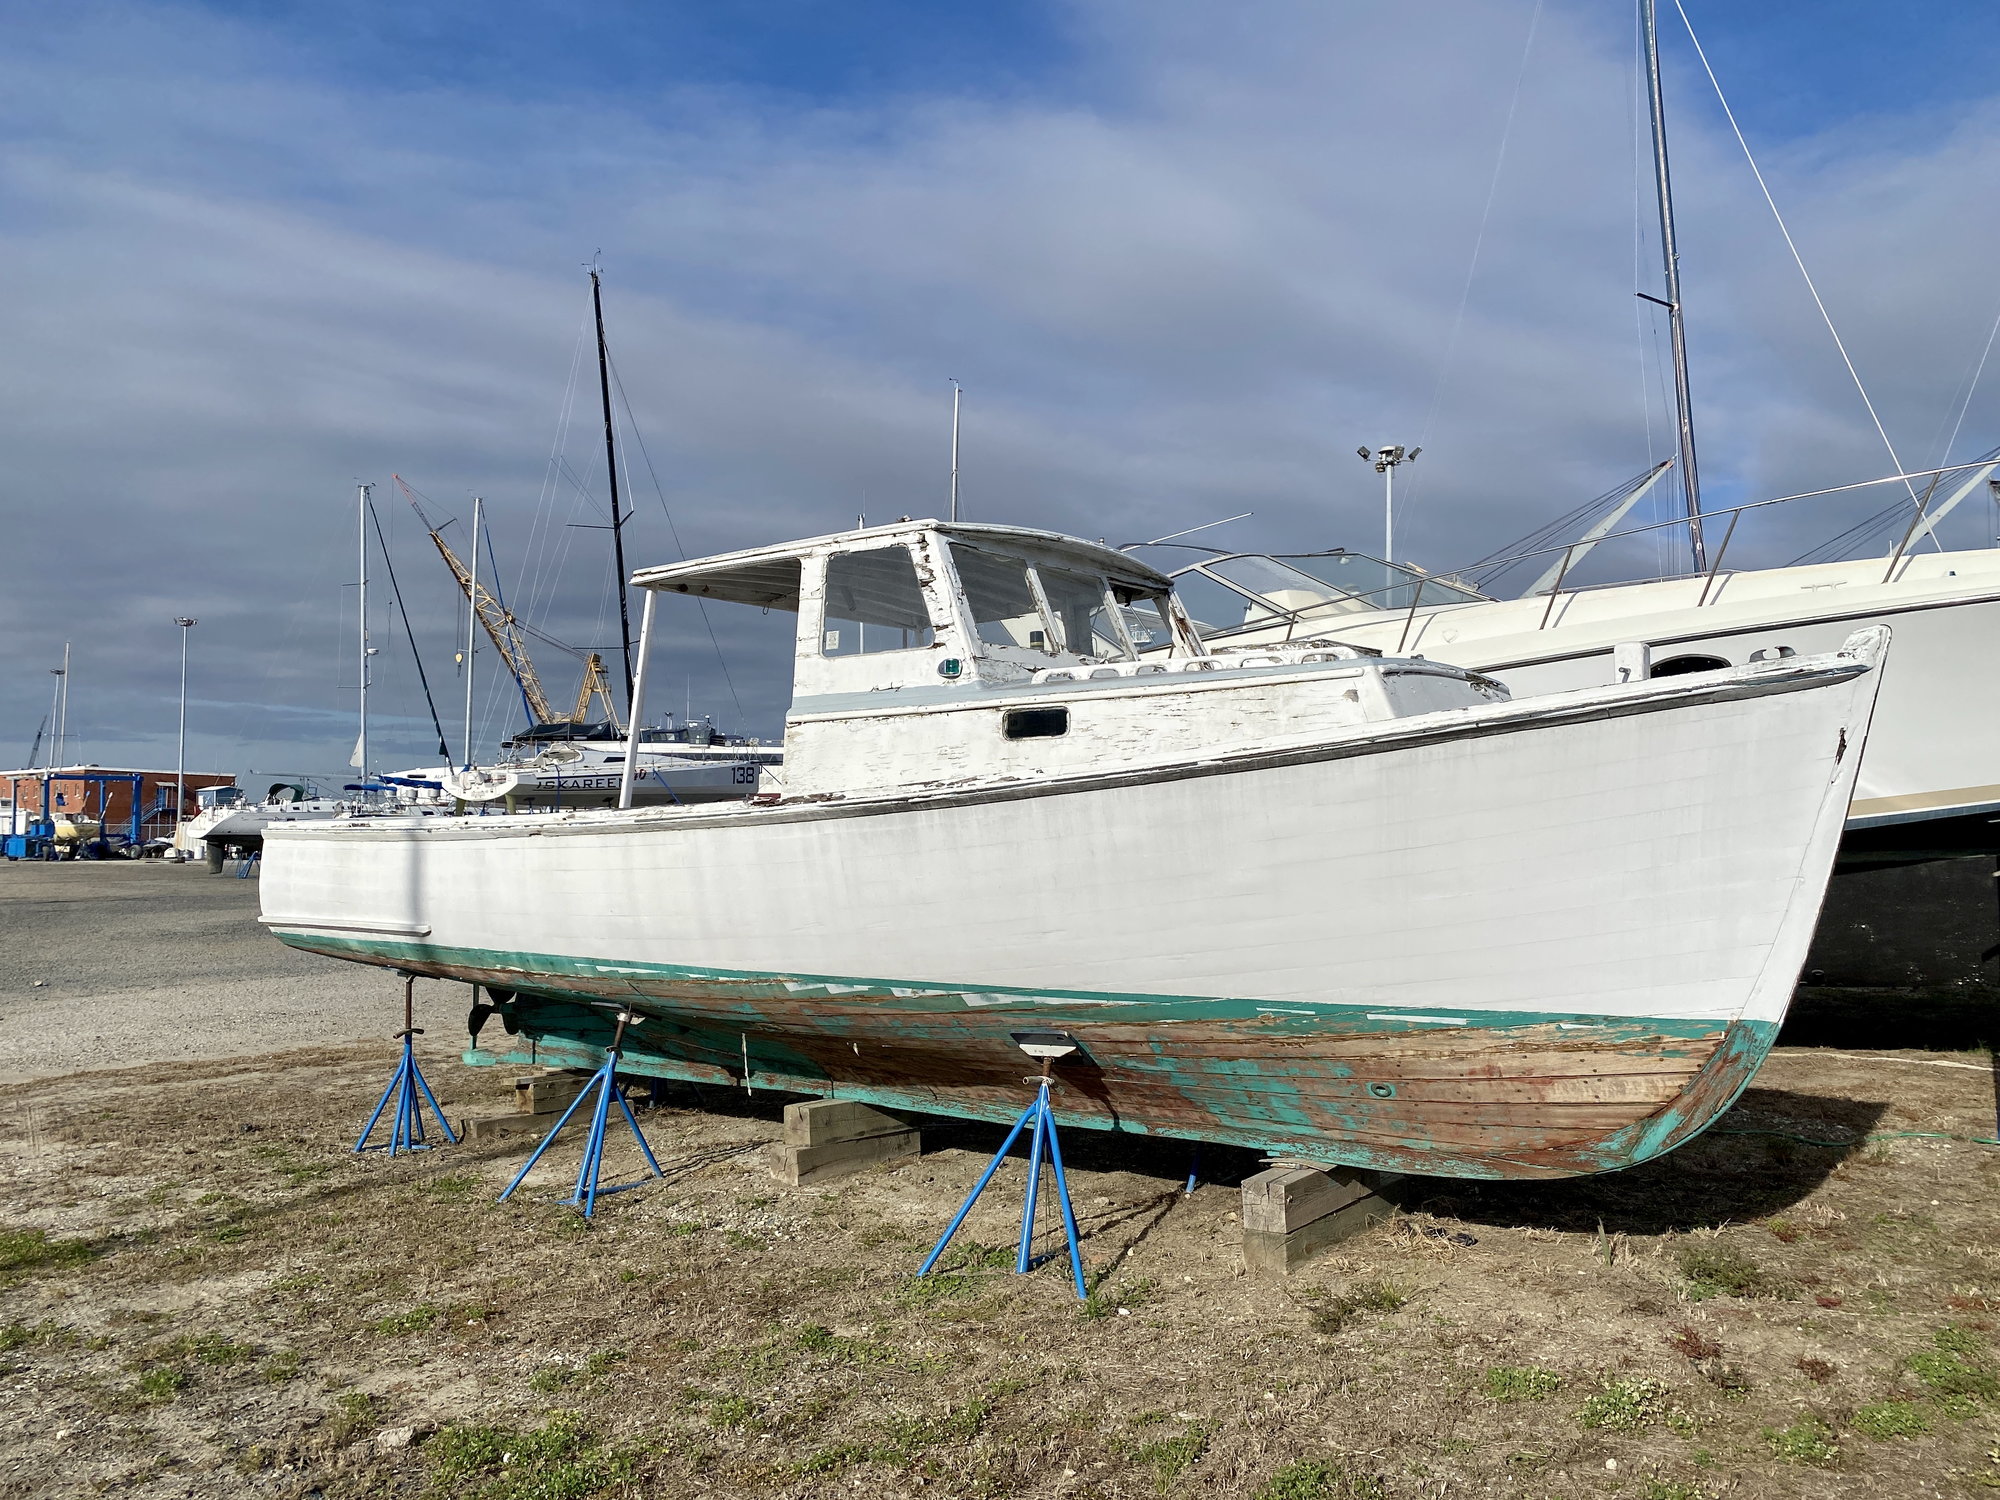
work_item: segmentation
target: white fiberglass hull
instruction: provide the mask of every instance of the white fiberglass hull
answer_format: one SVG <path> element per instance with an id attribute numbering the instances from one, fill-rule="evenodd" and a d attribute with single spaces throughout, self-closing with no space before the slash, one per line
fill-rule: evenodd
<path id="1" fill-rule="evenodd" d="M 1217 755 L 1044 780 L 763 806 L 273 830 L 263 878 L 264 922 L 295 947 L 490 985 L 544 1059 L 593 1064 L 609 1026 L 590 1000 L 630 1003 L 641 1016 L 624 1063 L 632 1071 L 743 1081 L 996 1119 L 1018 1111 L 1022 1065 L 1008 1028 L 1059 1025 L 1083 1043 L 1057 1104 L 1072 1122 L 1222 1140 L 1330 1161 L 1466 1176 L 1569 1175 L 1644 1160 L 1700 1129 L 1743 1086 L 1782 1018 L 1813 928 L 1876 695 L 1879 632 L 1840 658 L 1431 714 Z"/>
<path id="2" fill-rule="evenodd" d="M 1707 656 L 1738 666 L 1757 652 L 1789 647 L 1803 655 L 1835 650 L 1852 631 L 1875 625 L 1891 625 L 1896 635 L 1895 666 L 1887 673 L 1850 817 L 1853 829 L 2000 813 L 2000 697 L 1984 686 L 2000 653 L 2000 550 L 1919 554 L 1889 565 L 1881 558 L 1620 585 L 1422 611 L 1314 614 L 1299 623 L 1219 633 L 1215 644 L 1233 646 L 1322 636 L 1399 655 L 1413 653 L 1498 676 L 1517 698 L 1592 686 L 1613 680 L 1612 647 L 1623 642 L 1649 643 L 1655 667 L 1679 657 Z"/>

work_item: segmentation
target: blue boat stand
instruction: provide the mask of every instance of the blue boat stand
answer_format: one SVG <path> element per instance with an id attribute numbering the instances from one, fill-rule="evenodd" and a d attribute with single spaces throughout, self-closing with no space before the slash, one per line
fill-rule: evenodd
<path id="1" fill-rule="evenodd" d="M 582 1207 L 585 1218 L 592 1218 L 597 1197 L 641 1185 L 637 1182 L 599 1188 L 598 1179 L 610 1106 L 614 1098 L 647 1163 L 652 1178 L 663 1175 L 615 1079 L 625 1028 L 637 1019 L 631 1011 L 621 1008 L 617 1014 L 615 1031 L 603 1065 L 551 1129 L 497 1200 L 506 1202 L 579 1108 L 591 1100 L 590 1126 L 573 1194 L 561 1202 Z"/>
<path id="2" fill-rule="evenodd" d="M 413 991 L 416 975 L 405 974 L 404 1027 L 400 1034 L 402 1050 L 400 1065 L 353 1148 L 354 1154 L 370 1149 L 387 1149 L 392 1156 L 402 1152 L 432 1149 L 435 1143 L 427 1139 L 421 1106 L 427 1102 L 447 1143 L 458 1143 L 414 1057 L 413 1038 L 423 1031 L 413 1025 Z M 396 1105 L 389 1142 L 370 1147 L 369 1139 L 393 1097 Z"/>
<path id="3" fill-rule="evenodd" d="M 1024 1129 L 1032 1126 L 1029 1169 L 1015 1273 L 1026 1274 L 1033 1266 L 1032 1246 L 1044 1149 L 1053 1168 L 1075 1288 L 1080 1299 L 1088 1300 L 1075 1222 L 1050 1102 L 1052 1057 L 1043 1056 L 1040 1078 L 1028 1080 L 1038 1085 L 1035 1099 L 1018 1119 L 917 1274 L 929 1275 Z"/>

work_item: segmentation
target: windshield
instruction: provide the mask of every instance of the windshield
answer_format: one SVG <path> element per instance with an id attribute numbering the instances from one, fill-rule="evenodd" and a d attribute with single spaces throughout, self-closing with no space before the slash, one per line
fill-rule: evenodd
<path id="1" fill-rule="evenodd" d="M 1051 610 L 1061 629 L 1064 647 L 1070 653 L 1108 659 L 1128 659 L 1132 654 L 1112 609 L 1103 578 L 1078 574 L 1042 565 L 1035 570 Z"/>
<path id="2" fill-rule="evenodd" d="M 1277 556 L 1250 554 L 1218 557 L 1174 573 L 1176 588 L 1190 612 L 1205 630 L 1225 632 L 1269 625 L 1285 620 L 1303 624 L 1380 611 L 1478 601 L 1487 597 L 1457 582 L 1431 577 L 1413 569 L 1353 553 L 1335 552 Z"/>

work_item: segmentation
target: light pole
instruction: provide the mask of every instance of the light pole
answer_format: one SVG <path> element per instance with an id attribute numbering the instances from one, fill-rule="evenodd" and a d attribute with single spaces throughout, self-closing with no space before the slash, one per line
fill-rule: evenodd
<path id="1" fill-rule="evenodd" d="M 61 695 L 66 668 L 48 669 L 54 679 L 48 737 L 49 765 L 52 768 L 60 764 L 59 725 L 60 721 Z"/>
<path id="2" fill-rule="evenodd" d="M 184 854 L 180 839 L 185 807 L 185 791 L 184 787 L 187 704 L 187 666 L 190 631 L 198 622 L 194 617 L 175 617 L 174 622 L 180 629 L 180 691 L 177 760 L 175 791 L 176 813 L 174 847 L 180 854 Z"/>
<path id="3" fill-rule="evenodd" d="M 1366 446 L 1358 448 L 1357 452 L 1364 462 L 1372 463 L 1377 472 L 1385 476 L 1385 526 L 1384 561 L 1392 563 L 1394 550 L 1393 483 L 1395 469 L 1401 464 L 1414 461 L 1422 451 L 1420 447 L 1406 448 L 1400 445 L 1386 445 L 1379 448 L 1372 454 Z"/>

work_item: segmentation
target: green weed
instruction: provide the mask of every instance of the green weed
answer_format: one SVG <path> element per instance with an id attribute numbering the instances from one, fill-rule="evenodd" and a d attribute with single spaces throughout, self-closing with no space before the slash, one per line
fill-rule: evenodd
<path id="1" fill-rule="evenodd" d="M 1871 1437 L 1880 1440 L 1902 1437 L 1916 1437 L 1928 1433 L 1932 1426 L 1931 1419 L 1915 1406 L 1907 1402 L 1888 1400 L 1862 1407 L 1854 1413 L 1853 1423 L 1856 1428 Z"/>
<path id="2" fill-rule="evenodd" d="M 1679 1268 L 1689 1284 L 1689 1293 L 1696 1301 L 1724 1295 L 1740 1298 L 1786 1298 L 1794 1295 L 1795 1287 L 1787 1279 L 1771 1275 L 1740 1251 L 1718 1241 L 1705 1241 L 1684 1246 L 1678 1257 Z"/>
<path id="3" fill-rule="evenodd" d="M 326 1436 L 334 1446 L 346 1446 L 379 1424 L 381 1412 L 378 1398 L 368 1393 L 349 1391 L 336 1398 L 335 1410 L 326 1423 Z"/>
<path id="4" fill-rule="evenodd" d="M 954 1248 L 929 1275 L 913 1276 L 898 1287 L 896 1299 L 903 1307 L 918 1310 L 933 1308 L 942 1303 L 970 1298 L 992 1290 L 997 1273 L 1012 1269 L 1015 1254 L 1013 1250 L 967 1242 Z"/>
<path id="5" fill-rule="evenodd" d="M 1387 1491 L 1379 1478 L 1355 1473 L 1341 1462 L 1316 1459 L 1293 1461 L 1275 1471 L 1254 1494 L 1254 1500 L 1384 1500 Z"/>
<path id="6" fill-rule="evenodd" d="M 1776 1459 L 1791 1464 L 1815 1467 L 1831 1467 L 1838 1461 L 1839 1451 L 1831 1430 L 1818 1417 L 1804 1416 L 1786 1429 L 1764 1428 L 1762 1434 Z"/>
<path id="7" fill-rule="evenodd" d="M 192 1383 L 192 1377 L 181 1371 L 162 1366 L 145 1372 L 135 1384 L 134 1394 L 142 1404 L 164 1404 L 175 1400 L 182 1391 Z"/>
<path id="8" fill-rule="evenodd" d="M 1563 1379 L 1557 1372 L 1538 1367 L 1517 1367 L 1500 1366 L 1487 1369 L 1484 1375 L 1484 1392 L 1488 1398 L 1498 1402 L 1541 1401 L 1553 1395 L 1562 1387 Z"/>
<path id="9" fill-rule="evenodd" d="M 439 1317 L 440 1310 L 431 1304 L 420 1304 L 406 1311 L 378 1319 L 371 1325 L 376 1332 L 387 1335 L 398 1336 L 422 1331 L 430 1327 Z"/>
<path id="10" fill-rule="evenodd" d="M 737 1396 L 712 1397 L 708 1403 L 708 1419 L 711 1425 L 720 1428 L 746 1428 L 755 1425 L 758 1411 L 757 1404 L 745 1397 Z"/>
<path id="11" fill-rule="evenodd" d="M 592 1352 L 576 1366 L 550 1366 L 538 1371 L 530 1379 L 530 1388 L 541 1393 L 551 1393 L 575 1384 L 593 1381 L 627 1358 L 626 1351 L 612 1348 Z"/>
<path id="12" fill-rule="evenodd" d="M 799 1473 L 809 1475 L 825 1475 L 836 1474 L 869 1461 L 875 1452 L 868 1444 L 848 1443 L 823 1448 L 816 1451 L 798 1465 Z"/>
<path id="13" fill-rule="evenodd" d="M 1132 1456 L 1135 1461 L 1152 1468 L 1158 1491 L 1164 1494 L 1181 1473 L 1199 1461 L 1211 1442 L 1215 1429 L 1211 1422 L 1197 1421 L 1178 1437 L 1145 1444 L 1133 1449 Z"/>
<path id="14" fill-rule="evenodd" d="M 0 1352 L 36 1346 L 65 1347 L 73 1345 L 80 1340 L 73 1328 L 47 1320 L 32 1326 L 17 1322 L 0 1329 Z"/>
<path id="15" fill-rule="evenodd" d="M 1666 1421 L 1670 1412 L 1669 1389 L 1663 1382 L 1647 1379 L 1617 1379 L 1605 1381 L 1596 1394 L 1588 1398 L 1575 1415 L 1580 1426 L 1624 1432 L 1636 1432 Z"/>
<path id="16" fill-rule="evenodd" d="M 1150 1278 L 1140 1278 L 1107 1292 L 1101 1281 L 1086 1298 L 1079 1309 L 1079 1316 L 1087 1321 L 1114 1316 L 1121 1312 L 1128 1313 L 1156 1298 L 1159 1284 Z"/>
<path id="17" fill-rule="evenodd" d="M 1906 1359 L 1907 1366 L 1933 1395 L 1948 1399 L 2000 1401 L 2000 1380 L 1985 1366 L 1943 1349 L 1916 1352 Z"/>
<path id="18" fill-rule="evenodd" d="M 1947 1352 L 1974 1358 L 1982 1355 L 1988 1350 L 1985 1338 L 1973 1329 L 1953 1324 L 1936 1332 L 1933 1341 L 1936 1347 Z"/>
<path id="19" fill-rule="evenodd" d="M 441 1176 L 421 1184 L 422 1191 L 431 1196 L 447 1200 L 463 1199 L 475 1193 L 481 1186 L 480 1179 L 474 1174 L 467 1173 Z"/>
<path id="20" fill-rule="evenodd" d="M 95 1243 L 82 1240 L 50 1240 L 46 1231 L 38 1229 L 0 1231 L 0 1275 L 29 1271 L 66 1269 L 88 1262 L 101 1252 Z"/>
<path id="21" fill-rule="evenodd" d="M 1309 1320 L 1314 1330 L 1323 1335 L 1335 1335 L 1354 1318 L 1363 1313 L 1393 1313 L 1408 1304 L 1410 1293 L 1389 1279 L 1378 1279 L 1355 1284 L 1339 1295 L 1330 1297 L 1310 1307 Z"/>
<path id="22" fill-rule="evenodd" d="M 200 1363 L 210 1365 L 228 1365 L 253 1357 L 260 1352 L 257 1346 L 236 1343 L 219 1334 L 210 1333 L 183 1337 L 162 1345 L 164 1352 L 174 1357 L 191 1358 Z"/>
<path id="23" fill-rule="evenodd" d="M 794 1340 L 797 1347 L 810 1353 L 822 1355 L 840 1364 L 865 1365 L 893 1362 L 897 1352 L 886 1345 L 868 1340 L 837 1335 L 823 1325 L 809 1324 L 799 1328 Z"/>
<path id="24" fill-rule="evenodd" d="M 431 1493 L 441 1497 L 479 1496 L 479 1500 L 585 1500 L 615 1485 L 630 1484 L 636 1475 L 637 1451 L 603 1446 L 577 1412 L 560 1412 L 531 1433 L 498 1426 L 457 1425 L 443 1429 L 420 1449 L 429 1472 Z"/>

